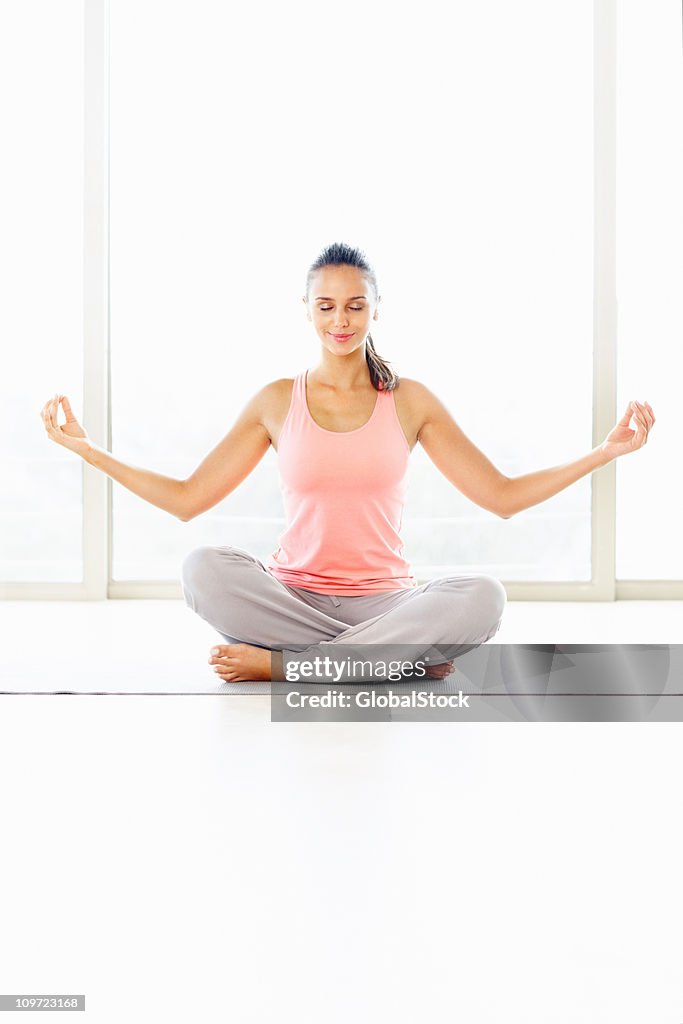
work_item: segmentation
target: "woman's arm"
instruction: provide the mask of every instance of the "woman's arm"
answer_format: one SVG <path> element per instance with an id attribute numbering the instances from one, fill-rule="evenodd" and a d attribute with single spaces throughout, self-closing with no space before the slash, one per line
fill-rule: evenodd
<path id="1" fill-rule="evenodd" d="M 191 476 L 184 481 L 186 520 L 191 519 L 211 508 L 232 492 L 252 471 L 263 457 L 271 444 L 271 438 L 264 424 L 265 415 L 271 407 L 277 393 L 278 382 L 272 382 L 255 394 L 243 409 L 230 431 L 204 459 Z"/>
<path id="2" fill-rule="evenodd" d="M 506 484 L 503 502 L 509 516 L 546 500 L 587 474 L 607 464 L 618 456 L 637 450 L 647 442 L 649 431 L 656 420 L 649 403 L 629 402 L 624 414 L 603 443 L 592 450 L 589 454 L 569 463 L 509 479 Z M 636 430 L 628 428 L 631 418 L 635 420 Z"/>
<path id="3" fill-rule="evenodd" d="M 501 517 L 506 518 L 546 500 L 584 476 L 622 454 L 636 450 L 646 442 L 648 432 L 655 421 L 651 407 L 646 403 L 630 402 L 624 415 L 602 444 L 583 457 L 569 463 L 517 477 L 510 478 L 501 473 L 490 461 L 465 435 L 441 401 L 423 385 L 411 381 L 421 425 L 417 438 L 433 462 L 446 478 L 473 502 Z M 638 428 L 632 431 L 627 425 L 634 417 Z"/>
<path id="4" fill-rule="evenodd" d="M 417 421 L 420 425 L 417 435 L 418 440 L 434 464 L 450 482 L 475 504 L 503 518 L 509 518 L 504 506 L 504 493 L 509 480 L 473 443 L 464 433 L 455 421 L 446 407 L 429 389 L 416 381 L 408 381 L 404 378 L 401 385 L 409 383 L 411 399 L 417 412 Z"/>
<path id="5" fill-rule="evenodd" d="M 266 386 L 250 400 L 227 435 L 205 459 L 189 478 L 181 480 L 124 463 L 93 442 L 73 414 L 68 398 L 57 395 L 44 406 L 41 416 L 50 439 L 80 455 L 88 464 L 100 470 L 138 496 L 185 522 L 216 504 L 233 490 L 248 475 L 265 453 L 272 442 L 262 420 L 277 389 L 276 384 Z M 58 422 L 58 408 L 61 403 L 67 420 L 62 426 Z"/>
<path id="6" fill-rule="evenodd" d="M 574 461 L 558 466 L 507 479 L 502 501 L 507 512 L 506 518 L 548 499 L 586 475 L 611 461 L 603 452 L 602 446 L 598 446 L 588 454 Z"/>
<path id="7" fill-rule="evenodd" d="M 149 502 L 171 513 L 183 521 L 188 521 L 213 507 L 234 490 L 256 466 L 270 446 L 270 438 L 262 422 L 263 405 L 271 391 L 271 386 L 266 386 L 250 400 L 240 414 L 232 428 L 189 477 L 183 480 L 173 479 L 150 471 L 129 466 L 113 458 L 108 452 L 91 445 L 85 457 L 86 461 L 105 472 L 124 486 Z"/>
<path id="8" fill-rule="evenodd" d="M 113 457 L 110 453 L 90 441 L 82 456 L 88 464 L 100 470 L 141 498 L 186 522 L 186 494 L 184 481 L 159 474 L 153 471 L 129 465 Z"/>
<path id="9" fill-rule="evenodd" d="M 87 463 L 99 469 L 145 500 L 181 519 L 185 520 L 185 482 L 142 469 L 128 465 L 114 458 L 111 454 L 94 443 L 76 418 L 66 395 L 55 394 L 54 398 L 46 402 L 40 414 L 48 436 L 51 440 L 81 456 Z M 62 425 L 58 422 L 60 404 L 67 420 Z"/>

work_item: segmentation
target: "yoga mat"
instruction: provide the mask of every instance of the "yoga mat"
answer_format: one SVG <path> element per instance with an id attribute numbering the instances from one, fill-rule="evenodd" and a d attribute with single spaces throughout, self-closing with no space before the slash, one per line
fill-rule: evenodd
<path id="1" fill-rule="evenodd" d="M 488 720 L 683 721 L 683 645 L 639 644 L 578 645 L 484 644 L 454 659 L 454 672 L 442 680 L 367 680 L 359 684 L 319 679 L 309 682 L 216 682 L 209 664 L 197 666 L 195 653 L 184 655 L 184 663 L 175 655 L 171 640 L 160 653 L 148 647 L 131 658 L 121 651 L 97 658 L 92 666 L 81 658 L 55 665 L 49 658 L 26 657 L 9 664 L 0 651 L 0 694 L 184 695 L 251 696 L 284 695 L 293 688 L 310 695 L 336 688 L 352 693 L 372 686 L 380 693 L 416 690 L 438 694 L 470 693 L 475 712 L 461 715 L 460 720 Z"/>

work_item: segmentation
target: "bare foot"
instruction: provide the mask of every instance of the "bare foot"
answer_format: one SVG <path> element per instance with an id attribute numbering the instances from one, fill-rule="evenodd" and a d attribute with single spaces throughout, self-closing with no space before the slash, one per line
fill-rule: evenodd
<path id="1" fill-rule="evenodd" d="M 427 666 L 425 674 L 427 678 L 432 678 L 443 679 L 453 671 L 453 661 L 449 661 L 444 663 Z"/>
<path id="2" fill-rule="evenodd" d="M 214 670 L 221 680 L 229 682 L 250 681 L 271 681 L 271 650 L 243 643 L 217 645 L 212 648 L 209 664 L 214 666 Z"/>
<path id="3" fill-rule="evenodd" d="M 244 643 L 216 645 L 212 648 L 209 663 L 222 681 L 232 682 L 247 681 L 270 681 L 272 664 L 271 656 L 272 652 L 268 649 Z M 453 671 L 453 662 L 449 661 L 444 663 L 426 666 L 425 678 L 443 679 Z"/>

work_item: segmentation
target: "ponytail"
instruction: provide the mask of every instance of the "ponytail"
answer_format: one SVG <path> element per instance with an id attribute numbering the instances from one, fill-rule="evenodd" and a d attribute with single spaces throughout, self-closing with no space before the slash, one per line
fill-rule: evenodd
<path id="1" fill-rule="evenodd" d="M 376 390 L 387 391 L 396 389 L 400 381 L 400 377 L 395 373 L 388 362 L 376 353 L 371 335 L 368 333 L 366 341 L 366 359 L 369 369 L 372 383 Z"/>

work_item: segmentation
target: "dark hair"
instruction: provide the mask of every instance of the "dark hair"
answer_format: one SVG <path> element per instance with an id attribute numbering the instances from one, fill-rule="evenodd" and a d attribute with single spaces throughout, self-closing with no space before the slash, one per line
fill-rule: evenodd
<path id="1" fill-rule="evenodd" d="M 350 266 L 360 269 L 373 288 L 376 301 L 378 296 L 376 276 L 362 251 L 343 243 L 333 243 L 325 248 L 309 268 L 306 281 L 306 294 L 308 295 L 313 275 L 320 269 L 327 266 Z M 376 390 L 390 391 L 398 387 L 400 378 L 392 369 L 390 364 L 376 353 L 371 335 L 369 332 L 366 341 L 366 358 L 372 383 Z"/>

